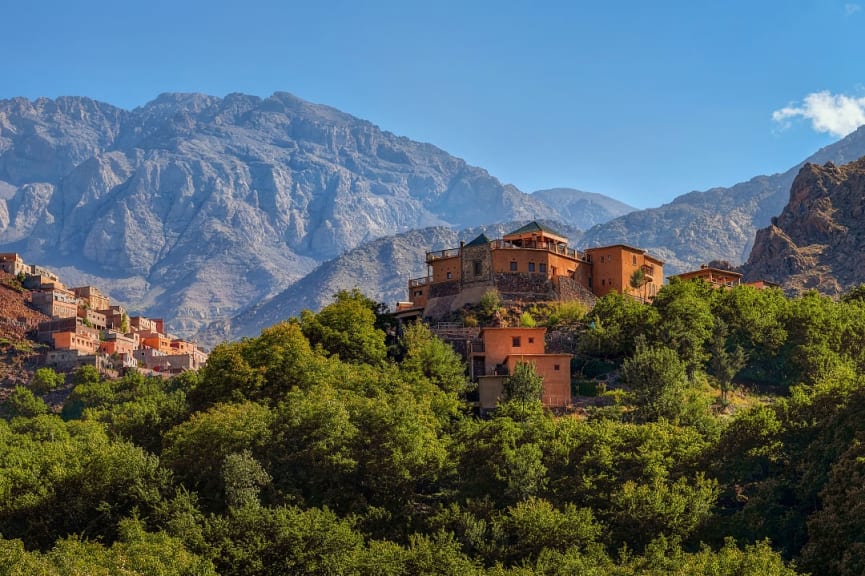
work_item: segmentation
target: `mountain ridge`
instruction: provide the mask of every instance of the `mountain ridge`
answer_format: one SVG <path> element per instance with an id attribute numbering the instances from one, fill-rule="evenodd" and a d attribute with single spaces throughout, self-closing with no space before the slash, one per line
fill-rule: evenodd
<path id="1" fill-rule="evenodd" d="M 427 143 L 416 142 L 381 130 L 374 124 L 327 106 L 307 102 L 284 91 L 265 98 L 234 93 L 222 98 L 194 93 L 166 93 L 130 111 L 84 97 L 28 100 L 23 98 L 0 101 L 0 250 L 21 252 L 26 258 L 59 269 L 71 282 L 103 285 L 112 297 L 150 316 L 166 317 L 173 332 L 186 337 L 215 319 L 231 315 L 252 303 L 274 296 L 324 262 L 375 238 L 430 226 L 464 227 L 499 221 L 558 217 L 556 208 Z"/>

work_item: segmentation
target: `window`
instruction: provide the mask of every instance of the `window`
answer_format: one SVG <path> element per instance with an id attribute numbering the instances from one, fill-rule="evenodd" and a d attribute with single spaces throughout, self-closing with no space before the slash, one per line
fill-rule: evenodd
<path id="1" fill-rule="evenodd" d="M 473 267 L 474 275 L 479 277 L 482 273 L 482 264 L 480 260 L 474 260 L 473 263 Z"/>
<path id="2" fill-rule="evenodd" d="M 528 342 L 529 344 L 533 344 L 534 342 L 534 337 L 528 337 Z"/>
<path id="3" fill-rule="evenodd" d="M 605 279 L 602 279 L 602 286 L 606 285 L 605 284 Z"/>
<path id="4" fill-rule="evenodd" d="M 513 272 L 517 271 L 517 262 L 515 261 L 511 261 L 510 264 L 510 271 Z"/>
<path id="5" fill-rule="evenodd" d="M 539 272 L 545 274 L 547 271 L 547 264 L 545 263 L 540 263 L 539 266 Z"/>
<path id="6" fill-rule="evenodd" d="M 636 255 L 632 255 L 632 263 L 635 267 L 637 264 L 637 259 Z"/>
<path id="7" fill-rule="evenodd" d="M 588 278 L 588 286 L 591 290 L 592 286 L 592 278 L 590 275 Z"/>
<path id="8" fill-rule="evenodd" d="M 554 371 L 560 371 L 560 366 L 559 364 L 555 364 L 554 367 Z"/>
<path id="9" fill-rule="evenodd" d="M 528 265 L 528 271 L 531 272 L 535 272 L 535 263 L 533 262 L 529 262 Z"/>
<path id="10" fill-rule="evenodd" d="M 447 279 L 451 279 L 452 277 L 452 272 L 448 271 L 446 275 Z"/>
<path id="11" fill-rule="evenodd" d="M 521 347 L 521 338 L 518 336 L 514 337 L 512 337 L 512 347 L 515 348 Z"/>

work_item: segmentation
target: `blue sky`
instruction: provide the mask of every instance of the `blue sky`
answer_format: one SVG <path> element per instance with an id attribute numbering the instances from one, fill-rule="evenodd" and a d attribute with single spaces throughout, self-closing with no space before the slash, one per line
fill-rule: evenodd
<path id="1" fill-rule="evenodd" d="M 640 207 L 657 206 L 691 190 L 733 184 L 760 174 L 783 171 L 865 121 L 865 3 L 829 0 L 550 2 L 534 1 L 314 1 L 246 0 L 242 2 L 153 0 L 147 2 L 43 0 L 37 2 L 9 1 L 3 8 L 4 31 L 0 39 L 0 98 L 83 95 L 132 109 L 167 91 L 200 92 L 221 96 L 234 91 L 264 96 L 280 90 L 354 114 L 399 135 L 433 143 L 525 191 L 562 186 L 603 193 Z"/>

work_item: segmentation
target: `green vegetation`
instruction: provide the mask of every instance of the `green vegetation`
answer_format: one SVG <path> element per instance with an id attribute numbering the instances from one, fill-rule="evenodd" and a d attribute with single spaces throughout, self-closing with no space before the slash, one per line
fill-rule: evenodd
<path id="1" fill-rule="evenodd" d="M 0 574 L 331 574 L 364 575 L 457 574 L 498 576 L 711 574 L 728 575 L 861 574 L 865 561 L 863 506 L 865 499 L 865 303 L 859 290 L 838 302 L 813 294 L 791 301 L 775 290 L 711 290 L 697 283 L 673 283 L 649 306 L 612 293 L 571 327 L 579 379 L 603 376 L 602 399 L 615 397 L 617 404 L 559 417 L 541 408 L 539 380 L 529 364 L 520 365 L 506 383 L 508 400 L 489 419 L 474 416 L 465 398 L 469 389 L 462 360 L 423 325 L 406 327 L 399 343 L 386 347 L 383 308 L 356 292 L 342 292 L 327 308 L 267 328 L 260 336 L 217 346 L 202 372 L 164 380 L 134 373 L 109 381 L 87 367 L 72 375 L 73 389 L 58 416 L 34 394 L 58 385 L 48 371 L 6 397 L 0 429 Z M 757 388 L 768 401 L 742 400 Z"/>

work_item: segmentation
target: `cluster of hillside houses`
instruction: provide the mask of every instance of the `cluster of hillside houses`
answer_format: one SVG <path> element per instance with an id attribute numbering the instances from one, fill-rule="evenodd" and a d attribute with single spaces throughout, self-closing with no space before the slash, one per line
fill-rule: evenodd
<path id="1" fill-rule="evenodd" d="M 477 303 L 488 290 L 496 289 L 504 300 L 528 301 L 579 300 L 591 307 L 596 299 L 612 292 L 627 294 L 643 302 L 651 302 L 663 284 L 663 261 L 641 249 L 622 244 L 589 248 L 581 252 L 569 247 L 566 237 L 536 222 L 532 222 L 493 241 L 483 234 L 457 248 L 426 252 L 427 275 L 408 280 L 408 300 L 397 303 L 396 317 L 402 321 L 442 317 L 471 303 Z M 531 362 L 544 380 L 542 400 L 547 407 L 564 407 L 571 403 L 570 354 L 553 354 L 545 352 L 545 328 L 495 327 L 456 330 L 450 340 L 461 340 L 472 380 L 478 384 L 481 411 L 494 409 L 503 393 L 504 380 L 518 362 Z M 685 280 L 702 280 L 715 287 L 731 288 L 742 284 L 742 274 L 705 265 L 699 269 L 670 277 Z M 761 281 L 750 285 L 761 288 L 777 285 Z"/>
<path id="2" fill-rule="evenodd" d="M 31 290 L 31 306 L 51 318 L 36 325 L 36 340 L 52 347 L 44 356 L 45 364 L 62 371 L 67 371 L 83 365 L 92 365 L 104 373 L 121 373 L 126 369 L 132 367 L 148 372 L 169 375 L 200 368 L 207 360 L 207 354 L 194 343 L 167 335 L 163 320 L 129 315 L 122 306 L 115 304 L 95 286 L 67 288 L 54 273 L 40 266 L 26 264 L 18 253 L 0 253 L 0 270 L 21 278 L 23 287 Z"/>

